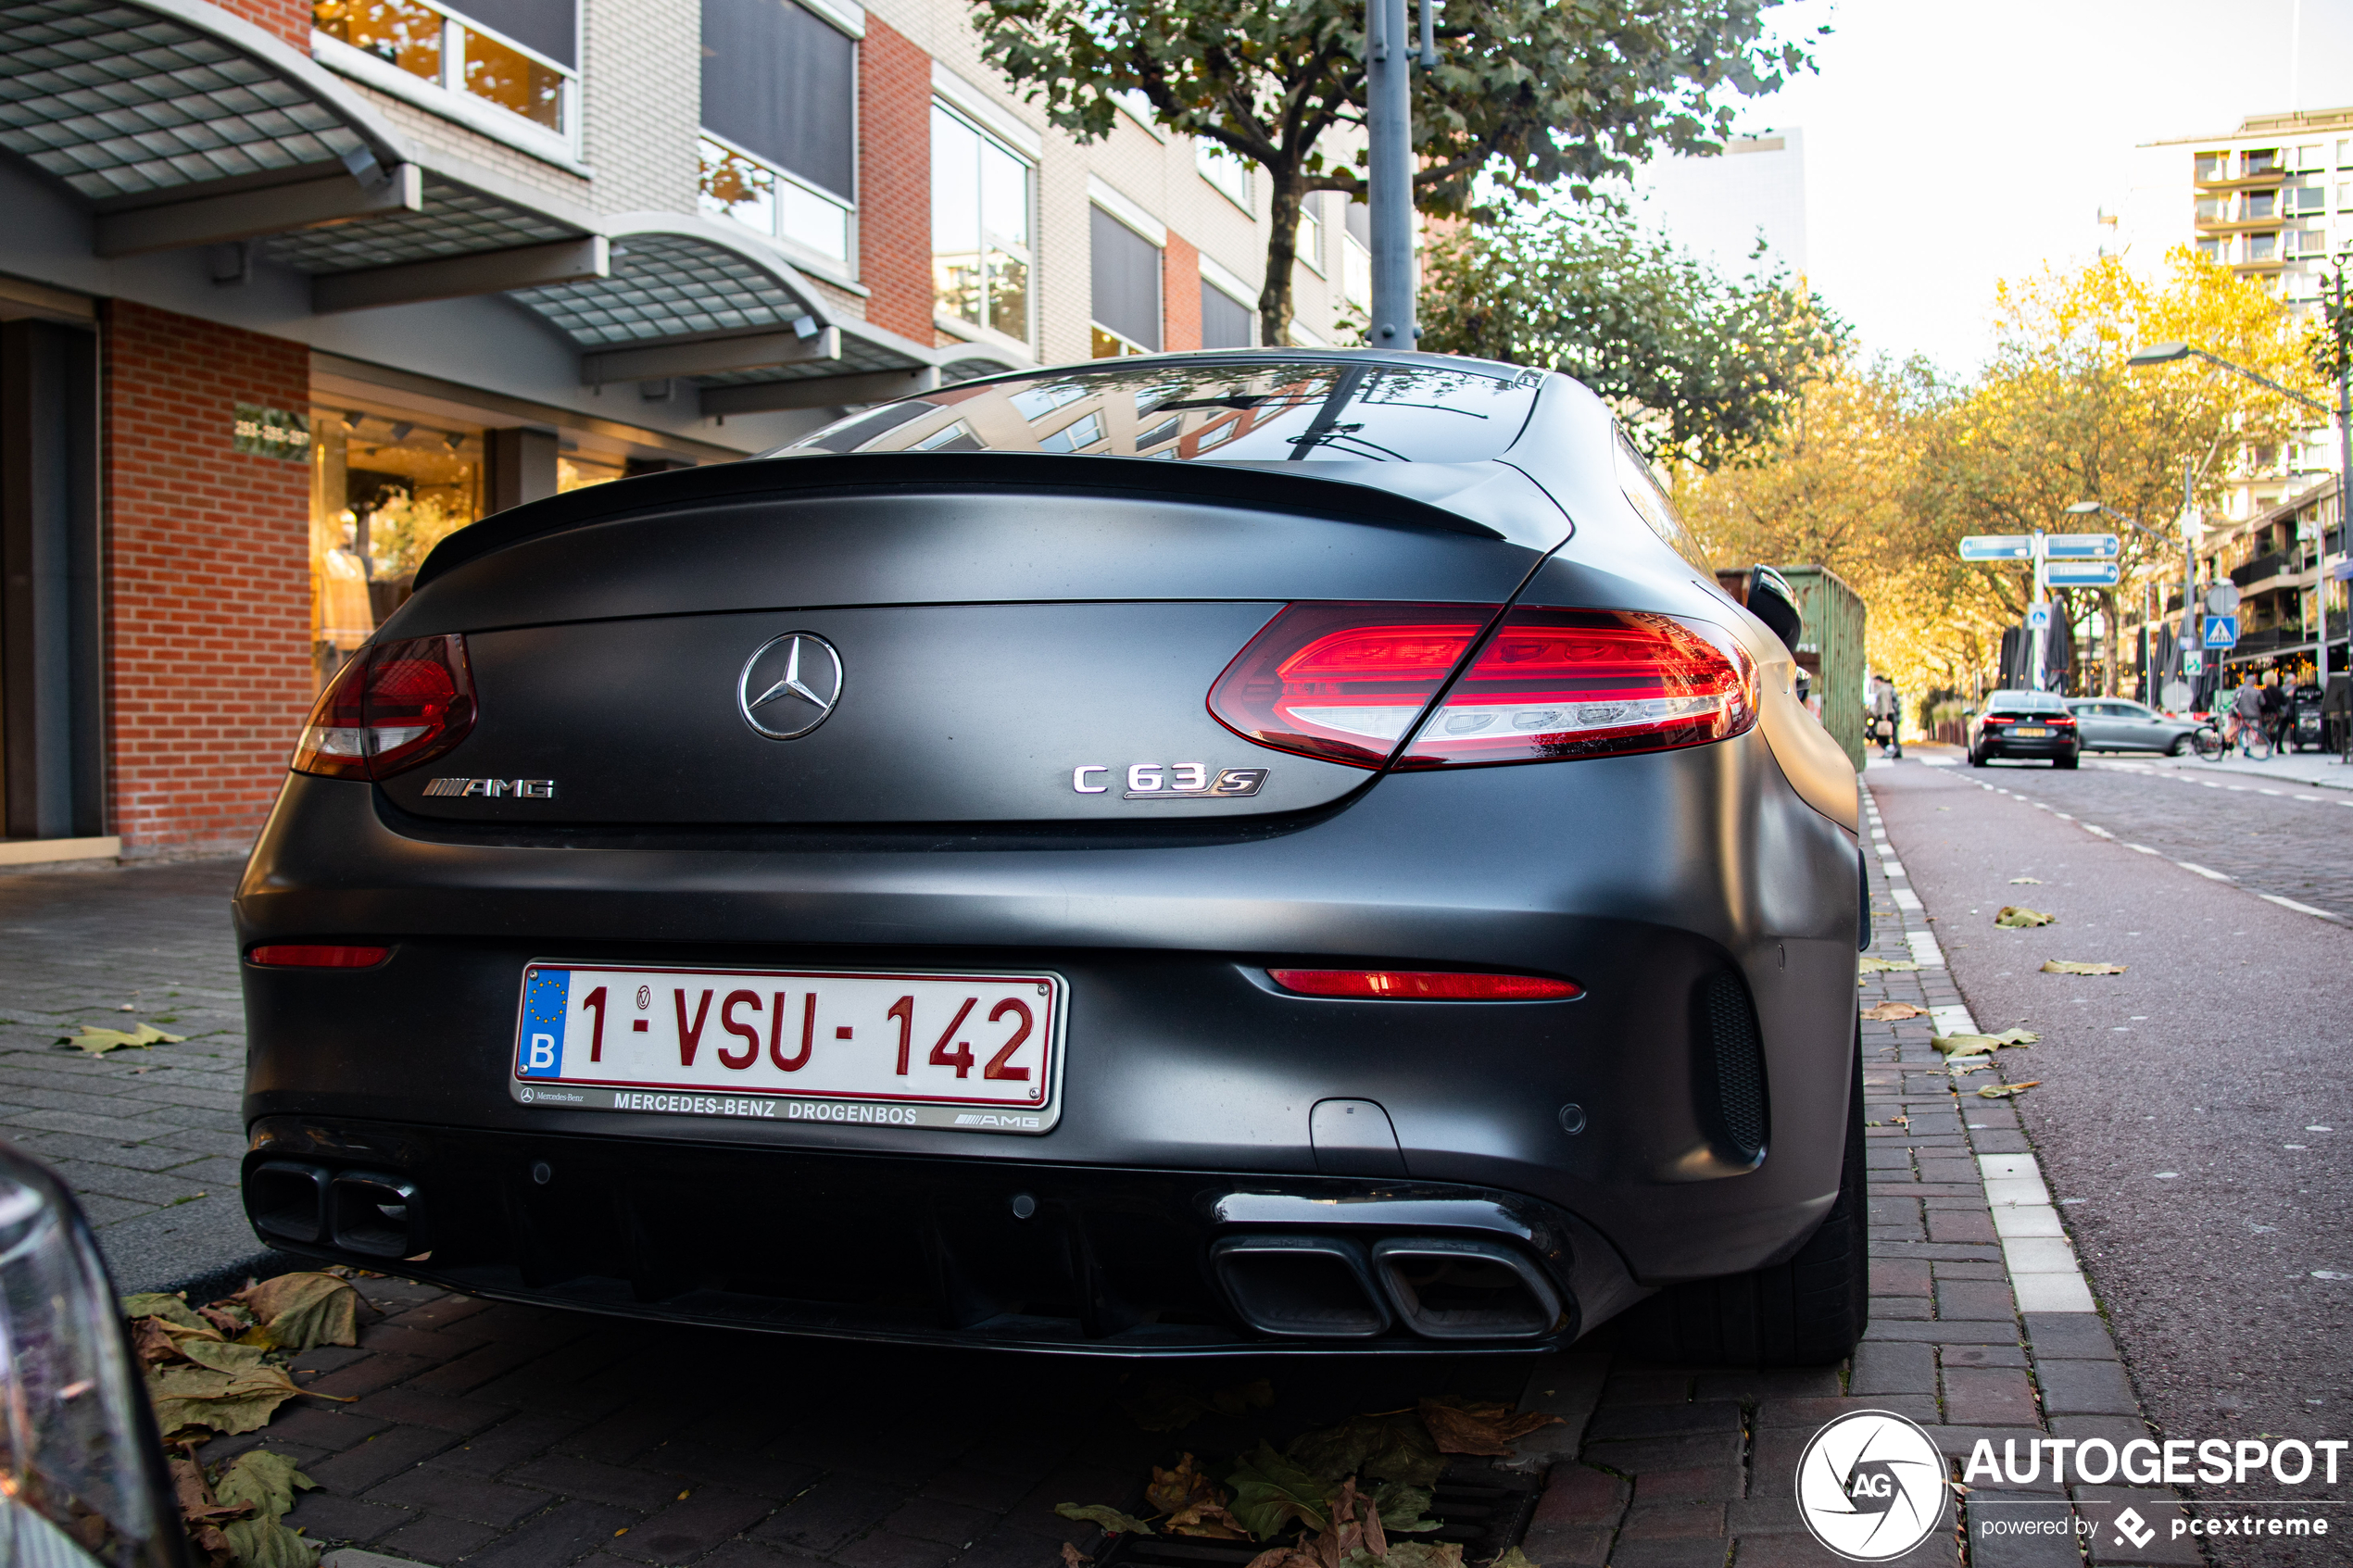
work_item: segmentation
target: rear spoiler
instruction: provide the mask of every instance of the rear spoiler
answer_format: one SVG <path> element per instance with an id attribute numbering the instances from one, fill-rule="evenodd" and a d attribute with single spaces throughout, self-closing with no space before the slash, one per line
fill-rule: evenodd
<path id="1" fill-rule="evenodd" d="M 1493 528 L 1432 505 L 1375 486 L 1252 466 L 1247 468 L 1108 457 L 1076 457 L 1018 453 L 812 455 L 750 459 L 614 481 L 510 508 L 448 535 L 434 547 L 414 575 L 417 589 L 467 563 L 520 542 L 634 514 L 766 495 L 802 497 L 826 494 L 933 494 L 1016 488 L 1172 497 L 1292 512 L 1372 525 L 1444 532 L 1491 539 L 1506 537 Z"/>

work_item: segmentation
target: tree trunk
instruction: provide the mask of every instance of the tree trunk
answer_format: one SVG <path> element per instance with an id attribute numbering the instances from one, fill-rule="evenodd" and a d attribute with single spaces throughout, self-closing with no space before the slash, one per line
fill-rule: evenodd
<path id="1" fill-rule="evenodd" d="M 2102 590 L 2103 619 L 2106 635 L 2106 659 L 2105 696 L 2115 696 L 2121 693 L 2119 676 L 2120 633 L 2117 618 L 2118 595 L 2112 590 Z"/>
<path id="2" fill-rule="evenodd" d="M 1268 168 L 1270 193 L 1270 232 L 1267 245 L 1265 277 L 1259 302 L 1261 344 L 1267 346 L 1290 346 L 1289 327 L 1294 315 L 1294 280 L 1298 230 L 1302 208 L 1304 181 L 1297 169 L 1282 169 Z"/>

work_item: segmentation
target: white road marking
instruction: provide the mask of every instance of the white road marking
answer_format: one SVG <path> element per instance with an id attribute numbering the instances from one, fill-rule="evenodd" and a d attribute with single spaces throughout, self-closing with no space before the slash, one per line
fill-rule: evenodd
<path id="1" fill-rule="evenodd" d="M 1913 954 L 1914 960 L 1925 968 L 1945 968 L 1944 956 L 1931 932 L 1906 930 L 1906 940 Z"/>
<path id="2" fill-rule="evenodd" d="M 2157 855 L 2160 852 L 2149 847 L 2134 844 L 2129 844 L 2124 847 L 2138 852 L 2150 855 Z"/>
<path id="3" fill-rule="evenodd" d="M 2285 909 L 2337 923 L 2344 923 L 2342 918 L 2330 912 L 2276 895 L 2258 893 L 2259 897 Z"/>
<path id="4" fill-rule="evenodd" d="M 1978 1027 L 1967 1007 L 1961 1004 L 1948 1004 L 1929 1009 L 1934 1033 L 1940 1035 L 1949 1036 L 1957 1034 L 1979 1034 Z"/>
<path id="5" fill-rule="evenodd" d="M 1890 897 L 1899 909 L 1917 911 L 1924 908 L 1919 896 L 1907 888 L 1890 887 Z"/>
<path id="6" fill-rule="evenodd" d="M 2174 863 L 2202 877 L 2222 883 L 2233 883 L 2234 879 L 2222 873 L 2192 862 L 2175 860 Z"/>

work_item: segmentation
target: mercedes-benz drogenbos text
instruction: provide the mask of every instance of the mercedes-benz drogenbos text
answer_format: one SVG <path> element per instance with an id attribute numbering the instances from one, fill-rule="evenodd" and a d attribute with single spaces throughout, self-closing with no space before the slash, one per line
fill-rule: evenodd
<path id="1" fill-rule="evenodd" d="M 1567 377 L 1435 355 L 1263 351 L 1163 357 L 970 382 L 863 411 L 755 460 L 626 480 L 506 510 L 440 543 L 406 601 L 326 685 L 235 899 L 250 1027 L 245 1200 L 271 1246 L 510 1300 L 802 1334 L 1112 1353 L 1551 1348 L 1622 1312 L 1666 1354 L 1757 1362 L 1833 1361 L 1863 1328 L 1866 1271 L 1856 971 L 1864 922 L 1854 770 L 1793 693 L 1790 647 L 1717 584 L 1647 463 L 1596 395 Z"/>

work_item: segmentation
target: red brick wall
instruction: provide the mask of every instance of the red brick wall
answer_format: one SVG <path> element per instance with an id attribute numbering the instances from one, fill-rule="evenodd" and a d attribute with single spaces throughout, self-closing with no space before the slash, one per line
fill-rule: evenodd
<path id="1" fill-rule="evenodd" d="M 931 58 L 925 52 L 871 14 L 859 55 L 861 106 L 860 208 L 860 281 L 872 291 L 865 316 L 870 322 L 925 344 L 934 339 L 930 220 L 930 140 Z"/>
<path id="2" fill-rule="evenodd" d="M 299 345 L 118 300 L 107 307 L 103 338 L 111 822 L 128 855 L 245 848 L 252 841 L 284 775 L 287 756 L 312 699 L 308 463 L 235 454 L 231 448 L 233 406 L 241 401 L 299 413 L 308 406 L 308 350 Z"/>
<path id="3" fill-rule="evenodd" d="M 1164 254 L 1163 278 L 1164 311 L 1164 346 L 1167 351 L 1199 350 L 1202 346 L 1201 287 L 1198 249 L 1171 231 Z"/>
<path id="4" fill-rule="evenodd" d="M 309 53 L 309 37 L 312 28 L 312 8 L 308 0 L 216 0 L 220 9 L 259 27 L 299 47 L 306 56 Z"/>

